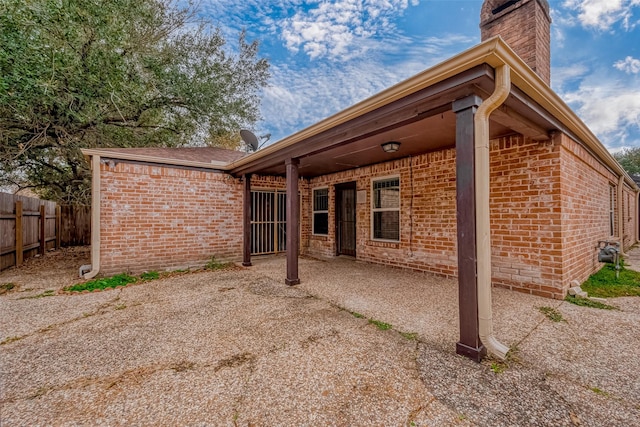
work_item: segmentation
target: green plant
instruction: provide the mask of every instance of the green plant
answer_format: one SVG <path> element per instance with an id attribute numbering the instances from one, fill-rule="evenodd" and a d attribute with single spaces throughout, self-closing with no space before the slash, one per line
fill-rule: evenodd
<path id="1" fill-rule="evenodd" d="M 65 291 L 74 292 L 80 292 L 86 290 L 91 291 L 96 290 L 100 290 L 125 286 L 131 283 L 135 283 L 137 279 L 124 273 L 110 277 L 97 279 L 96 279 L 64 288 Z"/>
<path id="2" fill-rule="evenodd" d="M 6 293 L 15 288 L 15 284 L 10 282 L 9 283 L 5 283 L 1 285 L 0 286 L 0 295 Z"/>
<path id="3" fill-rule="evenodd" d="M 418 333 L 413 332 L 409 333 L 405 332 L 400 332 L 401 335 L 406 339 L 412 341 L 417 340 L 418 336 Z"/>
<path id="4" fill-rule="evenodd" d="M 607 397 L 609 396 L 609 393 L 597 387 L 591 387 L 590 390 L 597 394 Z"/>
<path id="5" fill-rule="evenodd" d="M 39 294 L 33 295 L 31 296 L 21 297 L 17 299 L 36 299 L 45 297 L 54 296 L 55 294 L 55 290 L 45 290 L 45 291 Z"/>
<path id="6" fill-rule="evenodd" d="M 392 325 L 384 322 L 372 319 L 369 319 L 369 323 L 374 325 L 380 330 L 388 330 L 392 328 Z"/>
<path id="7" fill-rule="evenodd" d="M 491 364 L 491 369 L 494 373 L 499 374 L 504 372 L 508 366 L 504 363 L 502 362 L 494 362 L 492 363 Z"/>
<path id="8" fill-rule="evenodd" d="M 594 308 L 610 310 L 619 310 L 619 308 L 611 305 L 605 304 L 601 302 L 583 298 L 575 298 L 577 297 L 567 295 L 567 297 L 565 297 L 565 301 L 575 305 Z"/>
<path id="9" fill-rule="evenodd" d="M 350 312 L 354 317 L 359 318 L 364 318 L 365 316 L 359 313 L 355 312 Z"/>
<path id="10" fill-rule="evenodd" d="M 10 336 L 12 337 L 7 337 L 7 338 L 0 342 L 0 345 L 4 345 L 12 342 L 17 341 L 23 338 L 24 337 L 16 336 Z"/>
<path id="11" fill-rule="evenodd" d="M 226 269 L 235 265 L 231 262 L 222 262 L 218 260 L 216 260 L 215 256 L 212 256 L 210 261 L 206 264 L 204 268 L 207 270 L 219 270 Z"/>
<path id="12" fill-rule="evenodd" d="M 640 272 L 629 270 L 623 267 L 620 269 L 618 279 L 616 275 L 615 265 L 607 264 L 596 273 L 590 276 L 581 287 L 585 291 L 591 296 L 597 297 L 608 298 L 626 296 L 640 296 Z"/>
<path id="13" fill-rule="evenodd" d="M 139 277 L 143 280 L 147 281 L 152 280 L 158 279 L 160 276 L 158 272 L 156 271 L 151 271 L 147 272 L 141 273 Z"/>
<path id="14" fill-rule="evenodd" d="M 562 315 L 559 311 L 552 307 L 544 306 L 540 307 L 538 307 L 539 311 L 545 315 L 548 319 L 554 322 L 557 322 L 566 321 L 562 316 Z"/>
<path id="15" fill-rule="evenodd" d="M 115 310 L 122 310 L 126 308 L 127 306 L 124 304 L 119 304 L 114 307 Z"/>

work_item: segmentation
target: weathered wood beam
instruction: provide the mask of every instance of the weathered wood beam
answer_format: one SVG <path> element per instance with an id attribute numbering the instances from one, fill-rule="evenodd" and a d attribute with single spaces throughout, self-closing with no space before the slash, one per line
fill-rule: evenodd
<path id="1" fill-rule="evenodd" d="M 536 141 L 546 141 L 550 139 L 549 133 L 543 128 L 506 105 L 502 105 L 491 113 L 491 120 L 496 122 Z"/>
<path id="2" fill-rule="evenodd" d="M 242 266 L 252 266 L 251 259 L 251 174 L 247 174 L 243 176 L 243 259 Z"/>
<path id="3" fill-rule="evenodd" d="M 286 168 L 286 246 L 287 270 L 287 276 L 284 282 L 288 285 L 296 285 L 300 283 L 298 271 L 299 233 L 299 225 L 300 221 L 299 214 L 299 204 L 298 183 L 299 175 L 298 171 L 299 161 L 297 158 L 291 158 L 286 160 L 285 164 Z"/>
<path id="4" fill-rule="evenodd" d="M 486 351 L 479 338 L 477 279 L 476 213 L 475 208 L 475 142 L 474 117 L 477 109 L 482 102 L 482 98 L 473 95 L 453 102 L 453 110 L 456 115 L 456 201 L 458 265 L 459 305 L 460 340 L 456 345 L 456 352 L 477 361 L 481 360 Z"/>

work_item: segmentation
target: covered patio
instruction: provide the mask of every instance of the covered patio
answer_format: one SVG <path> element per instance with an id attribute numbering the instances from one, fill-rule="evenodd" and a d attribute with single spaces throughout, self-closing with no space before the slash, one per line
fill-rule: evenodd
<path id="1" fill-rule="evenodd" d="M 554 104 L 547 97 L 548 88 L 499 37 L 495 37 L 451 59 L 259 152 L 229 164 L 229 172 L 243 179 L 244 187 L 243 230 L 243 265 L 251 266 L 251 175 L 286 177 L 286 284 L 293 285 L 300 283 L 298 255 L 300 251 L 300 215 L 299 178 L 309 179 L 455 147 L 455 188 L 456 192 L 458 304 L 452 301 L 451 308 L 458 306 L 460 329 L 458 352 L 479 361 L 488 350 L 499 357 L 505 357 L 507 348 L 493 339 L 491 328 L 491 256 L 489 198 L 489 140 L 516 134 L 533 141 L 546 141 L 558 130 L 571 135 L 572 131 L 546 110 Z M 400 144 L 395 151 L 380 147 L 389 141 Z"/>

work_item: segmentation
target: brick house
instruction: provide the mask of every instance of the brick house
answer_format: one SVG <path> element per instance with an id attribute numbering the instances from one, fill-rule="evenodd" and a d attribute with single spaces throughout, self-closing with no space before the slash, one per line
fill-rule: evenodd
<path id="1" fill-rule="evenodd" d="M 86 276 L 178 268 L 205 263 L 212 256 L 251 264 L 251 256 L 287 251 L 286 283 L 298 284 L 298 253 L 324 257 L 349 256 L 364 261 L 459 277 L 461 337 L 457 352 L 476 359 L 484 355 L 483 344 L 494 354 L 502 354 L 479 329 L 488 316 L 490 332 L 490 289 L 492 285 L 552 298 L 564 298 L 572 280 L 582 281 L 599 269 L 596 246 L 600 240 L 619 241 L 625 250 L 638 241 L 638 187 L 586 126 L 550 88 L 550 18 L 547 0 L 485 1 L 481 13 L 482 43 L 335 115 L 250 155 L 213 148 L 83 150 L 91 158 L 93 173 L 93 220 L 92 271 Z"/>

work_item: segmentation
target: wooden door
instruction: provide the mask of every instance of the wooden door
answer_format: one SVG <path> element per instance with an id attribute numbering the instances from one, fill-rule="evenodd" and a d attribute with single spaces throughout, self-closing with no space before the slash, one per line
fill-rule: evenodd
<path id="1" fill-rule="evenodd" d="M 337 255 L 345 255 L 356 256 L 356 182 L 349 183 L 336 186 L 336 244 Z"/>

